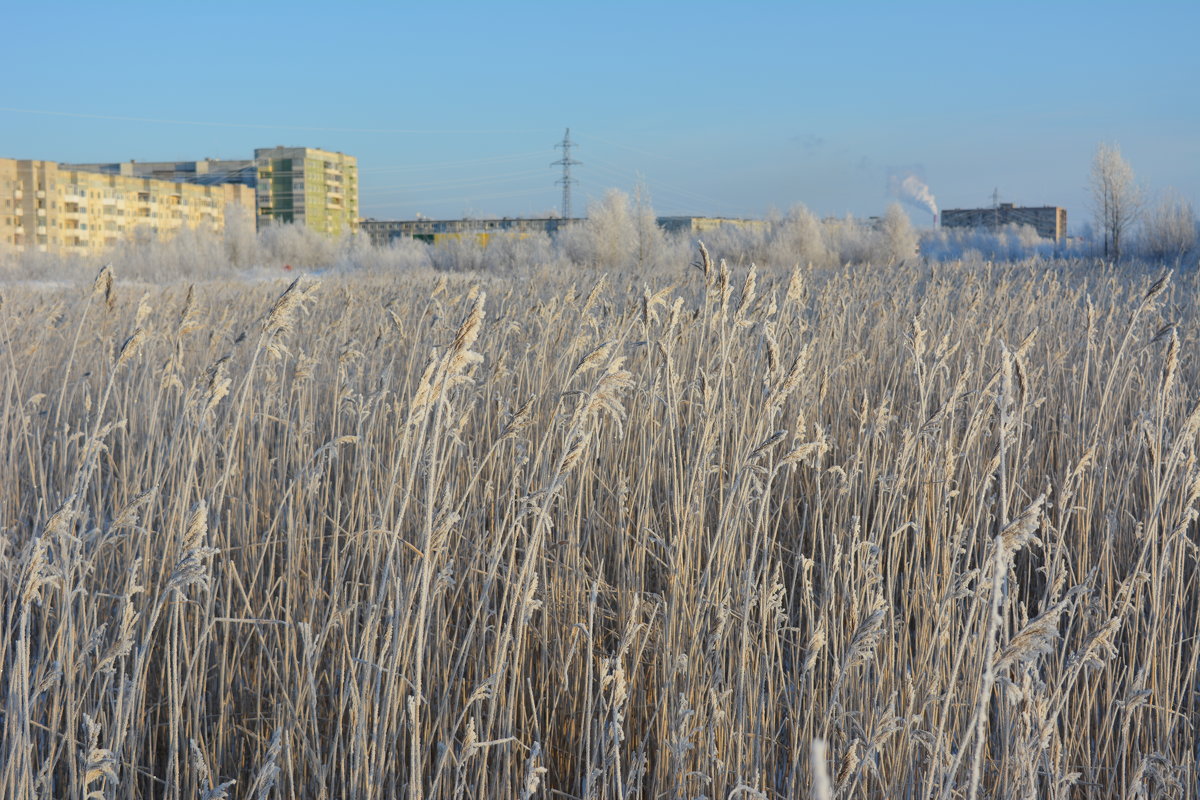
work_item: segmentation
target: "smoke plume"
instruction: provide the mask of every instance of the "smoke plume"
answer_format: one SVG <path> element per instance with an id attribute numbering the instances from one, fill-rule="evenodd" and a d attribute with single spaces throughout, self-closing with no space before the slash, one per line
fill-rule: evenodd
<path id="1" fill-rule="evenodd" d="M 912 206 L 928 211 L 936 218 L 939 212 L 936 200 L 929 188 L 922 180 L 912 173 L 902 173 L 889 176 L 889 193 L 898 199 Z"/>

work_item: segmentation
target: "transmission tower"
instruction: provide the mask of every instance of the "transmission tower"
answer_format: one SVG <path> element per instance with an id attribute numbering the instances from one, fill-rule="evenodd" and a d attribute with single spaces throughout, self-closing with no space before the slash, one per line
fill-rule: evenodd
<path id="1" fill-rule="evenodd" d="M 562 208 L 562 215 L 565 220 L 571 220 L 571 187 L 574 181 L 571 176 L 571 166 L 581 165 L 582 163 L 571 159 L 570 150 L 573 145 L 570 139 L 569 127 L 567 128 L 561 143 L 557 144 L 555 148 L 561 148 L 564 156 L 559 160 L 551 163 L 551 166 L 562 166 L 562 177 L 555 183 L 563 186 Z"/>

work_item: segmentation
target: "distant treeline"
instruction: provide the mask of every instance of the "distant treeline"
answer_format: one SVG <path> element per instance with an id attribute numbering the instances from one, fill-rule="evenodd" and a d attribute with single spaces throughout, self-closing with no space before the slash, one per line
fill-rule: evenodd
<path id="1" fill-rule="evenodd" d="M 683 263 L 701 239 L 714 257 L 735 264 L 756 264 L 765 268 L 789 268 L 798 264 L 823 267 L 865 263 L 881 266 L 919 259 L 938 261 L 975 260 L 995 261 L 1100 257 L 1102 251 L 1090 229 L 1062 243 L 1041 238 L 1029 226 L 1011 226 L 997 230 L 944 229 L 917 231 L 899 204 L 891 205 L 882 218 L 867 220 L 851 217 L 822 221 L 801 205 L 761 226 L 722 226 L 700 234 L 663 232 L 649 203 L 614 189 L 589 207 L 586 221 L 555 234 L 502 233 L 491 235 L 485 247 L 470 237 L 432 245 L 406 238 L 384 246 L 373 246 L 364 234 L 332 239 L 299 226 L 281 225 L 255 232 L 252 221 L 235 218 L 223 233 L 186 231 L 167 241 L 146 237 L 125 242 L 101 257 L 0 250 L 0 280 L 74 281 L 90 278 L 100 262 L 119 264 L 127 277 L 153 282 L 218 278 L 255 273 L 271 274 L 289 270 L 380 271 L 413 270 L 512 273 L 530 269 L 561 267 L 651 273 Z M 1189 209 L 1174 205 L 1146 215 L 1124 259 L 1185 267 L 1196 265 L 1199 254 L 1196 220 Z"/>

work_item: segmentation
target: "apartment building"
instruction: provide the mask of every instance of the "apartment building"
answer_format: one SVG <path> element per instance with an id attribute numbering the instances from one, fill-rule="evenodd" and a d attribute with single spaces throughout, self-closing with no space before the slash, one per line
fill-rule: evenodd
<path id="1" fill-rule="evenodd" d="M 150 162 L 136 161 L 105 163 L 60 164 L 60 168 L 100 173 L 206 185 L 237 183 L 252 187 L 256 185 L 257 171 L 254 160 L 233 160 L 205 158 L 197 161 L 182 161 Z"/>
<path id="2" fill-rule="evenodd" d="M 341 153 L 306 147 L 280 147 L 255 149 L 257 206 L 259 226 L 272 223 L 294 223 L 331 236 L 357 231 L 359 219 L 357 158 Z"/>
<path id="3" fill-rule="evenodd" d="M 999 203 L 991 208 L 963 209 L 946 209 L 941 212 L 940 223 L 943 228 L 982 228 L 992 230 L 997 230 L 1007 225 L 1027 225 L 1033 227 L 1040 237 L 1060 242 L 1065 241 L 1067 229 L 1067 212 L 1065 208 L 1055 206 L 1039 207 L 1024 207 L 1016 206 L 1012 203 Z"/>
<path id="4" fill-rule="evenodd" d="M 312 147 L 280 147 L 255 149 L 255 159 L 241 160 L 215 159 L 158 162 L 138 161 L 60 165 L 76 170 L 201 185 L 241 184 L 255 189 L 258 227 L 275 223 L 299 224 L 332 237 L 357 230 L 359 209 L 357 158 L 340 153 Z"/>
<path id="5" fill-rule="evenodd" d="M 228 207 L 254 209 L 254 189 L 243 184 L 231 183 L 200 185 L 126 175 L 87 171 L 49 161 L 0 158 L 0 246 L 18 250 L 76 254 L 95 254 L 126 240 L 142 236 L 169 238 L 184 229 L 222 231 Z"/>

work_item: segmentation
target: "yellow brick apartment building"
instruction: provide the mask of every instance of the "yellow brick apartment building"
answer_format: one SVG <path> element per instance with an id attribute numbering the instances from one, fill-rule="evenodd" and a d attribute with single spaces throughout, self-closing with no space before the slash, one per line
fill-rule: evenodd
<path id="1" fill-rule="evenodd" d="M 254 150 L 254 160 L 232 160 L 210 159 L 160 162 L 134 161 L 110 163 L 60 164 L 59 168 L 193 184 L 212 185 L 229 183 L 244 184 L 255 188 L 258 228 L 276 224 L 297 224 L 324 235 L 335 237 L 358 230 L 359 199 L 357 158 L 343 153 L 316 148 L 279 146 Z"/>
<path id="2" fill-rule="evenodd" d="M 56 162 L 0 158 L 0 249 L 77 254 L 94 254 L 131 238 L 147 235 L 166 239 L 185 229 L 223 231 L 227 207 L 253 215 L 256 195 L 252 187 L 235 183 L 200 185 L 139 177 L 76 170 Z"/>

